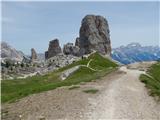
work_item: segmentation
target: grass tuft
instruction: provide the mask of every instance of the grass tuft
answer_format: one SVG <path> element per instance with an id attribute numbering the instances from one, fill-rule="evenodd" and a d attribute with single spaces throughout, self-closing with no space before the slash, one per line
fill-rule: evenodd
<path id="1" fill-rule="evenodd" d="M 94 94 L 98 92 L 100 90 L 96 89 L 87 89 L 89 90 L 85 90 L 82 92 Z"/>

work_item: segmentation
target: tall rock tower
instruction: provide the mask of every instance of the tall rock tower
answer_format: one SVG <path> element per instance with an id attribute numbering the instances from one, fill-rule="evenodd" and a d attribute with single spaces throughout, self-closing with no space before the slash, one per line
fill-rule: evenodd
<path id="1" fill-rule="evenodd" d="M 81 54 L 86 54 L 90 53 L 94 50 L 104 55 L 109 55 L 111 54 L 111 50 L 110 33 L 108 23 L 106 19 L 104 17 L 100 16 L 90 15 L 86 15 L 83 19 L 81 25 L 79 35 L 79 45 Z"/>

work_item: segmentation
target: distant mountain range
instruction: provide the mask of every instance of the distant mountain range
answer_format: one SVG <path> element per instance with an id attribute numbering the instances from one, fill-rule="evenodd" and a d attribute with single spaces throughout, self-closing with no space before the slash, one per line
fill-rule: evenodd
<path id="1" fill-rule="evenodd" d="M 160 47 L 158 46 L 142 46 L 138 43 L 132 43 L 125 46 L 121 46 L 117 48 L 113 49 L 112 50 L 112 57 L 113 59 L 118 61 L 123 64 L 128 64 L 136 62 L 147 61 L 151 61 L 160 60 Z"/>

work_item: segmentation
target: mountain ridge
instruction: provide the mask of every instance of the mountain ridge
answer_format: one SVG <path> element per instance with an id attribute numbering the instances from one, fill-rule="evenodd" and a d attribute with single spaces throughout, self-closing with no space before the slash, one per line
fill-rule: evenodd
<path id="1" fill-rule="evenodd" d="M 118 61 L 123 64 L 128 64 L 136 62 L 149 61 L 155 61 L 160 60 L 160 47 L 158 46 L 142 46 L 141 44 L 137 43 L 131 43 L 125 46 L 121 46 L 117 48 L 113 48 L 112 51 L 112 55 L 111 55 L 113 59 Z"/>
<path id="2" fill-rule="evenodd" d="M 1 41 L 1 50 L 0 55 L 1 53 L 1 58 L 2 60 L 9 59 L 15 61 L 19 61 L 20 63 L 23 59 L 23 55 L 24 56 L 26 55 L 21 51 L 18 50 L 10 45 L 6 42 L 5 41 Z"/>

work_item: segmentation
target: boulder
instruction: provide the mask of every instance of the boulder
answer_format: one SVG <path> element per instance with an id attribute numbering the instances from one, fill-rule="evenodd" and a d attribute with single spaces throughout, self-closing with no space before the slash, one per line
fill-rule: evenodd
<path id="1" fill-rule="evenodd" d="M 47 59 L 55 56 L 62 52 L 61 49 L 60 45 L 59 44 L 59 40 L 57 39 L 53 39 L 55 40 L 50 41 L 48 51 L 45 52 L 45 58 Z"/>
<path id="2" fill-rule="evenodd" d="M 79 54 L 79 47 L 78 46 L 74 46 L 73 43 L 69 43 L 65 44 L 63 49 L 63 53 L 67 55 L 71 55 L 78 56 Z"/>
<path id="3" fill-rule="evenodd" d="M 104 55 L 110 55 L 111 53 L 110 33 L 108 23 L 106 19 L 104 17 L 100 16 L 90 15 L 88 15 L 84 17 L 82 21 L 79 34 L 80 34 L 80 38 L 76 40 L 76 46 L 77 44 L 80 48 L 81 55 L 82 54 L 88 54 L 92 52 L 94 50 Z"/>

